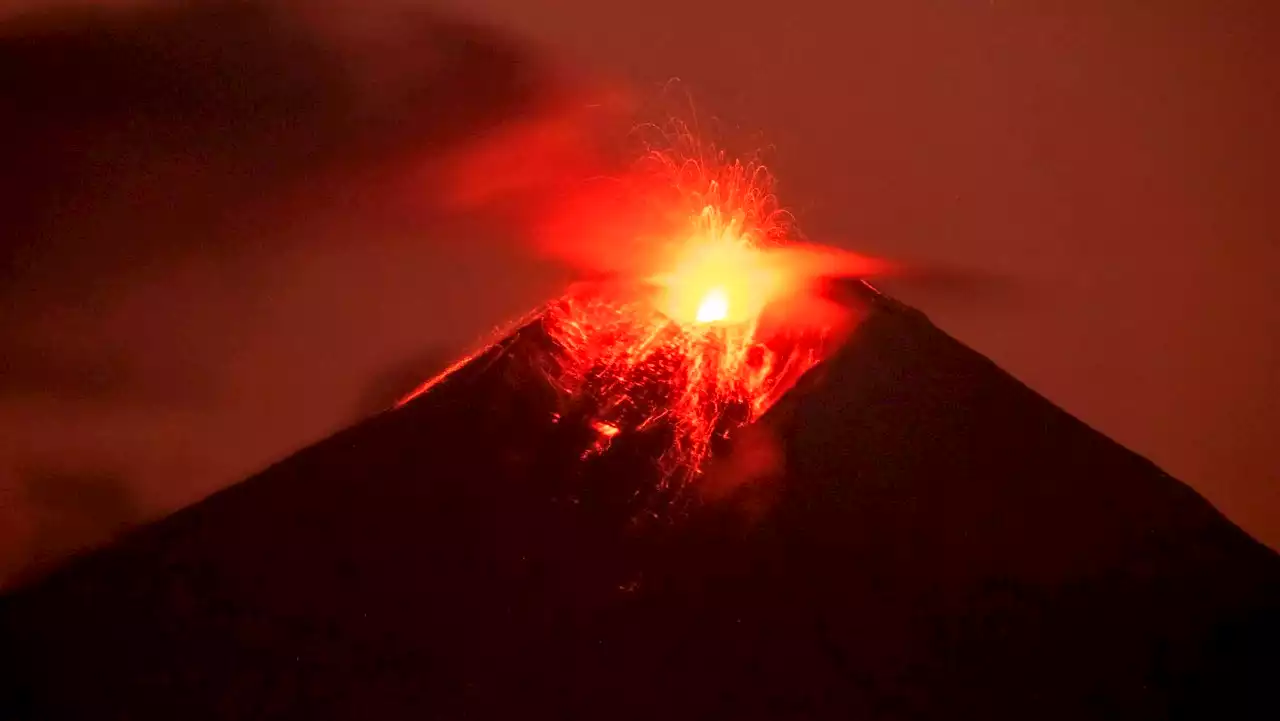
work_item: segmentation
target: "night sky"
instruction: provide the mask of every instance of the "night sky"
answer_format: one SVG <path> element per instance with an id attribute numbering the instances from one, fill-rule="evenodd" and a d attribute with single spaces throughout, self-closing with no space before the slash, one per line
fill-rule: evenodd
<path id="1" fill-rule="evenodd" d="M 1270 447 L 1280 425 L 1280 241 L 1273 197 L 1279 184 L 1280 65 L 1269 48 L 1280 13 L 1269 1 L 1039 2 L 889 0 L 853 3 L 663 0 L 618 5 L 580 0 L 453 0 L 458 8 L 542 47 L 532 57 L 604 87 L 628 88 L 641 105 L 678 87 L 724 140 L 765 149 L 782 198 L 810 239 L 957 272 L 953 281 L 884 282 L 885 287 L 1059 405 L 1183 479 L 1260 540 L 1280 547 L 1280 464 Z M 568 275 L 507 242 L 520 230 L 475 217 L 443 217 L 429 169 L 460 139 L 423 117 L 467 117 L 467 107 L 489 107 L 487 80 L 461 75 L 425 105 L 442 110 L 402 120 L 393 101 L 406 79 L 438 67 L 412 30 L 334 0 L 320 25 L 359 37 L 356 54 L 287 55 L 294 76 L 247 61 L 237 70 L 270 97 L 306 89 L 297 115 L 287 101 L 273 111 L 291 122 L 261 132 L 262 105 L 233 106 L 188 133 L 117 123 L 82 104 L 74 137 L 102 154 L 63 173 L 7 178 L 8 199 L 35 197 L 47 211 L 9 237 L 43 262 L 7 265 L 4 279 L 5 371 L 0 394 L 0 571 L 36 553 L 60 553 L 58 534 L 88 539 L 104 532 L 94 513 L 124 524 L 183 506 L 359 418 L 505 320 L 556 293 Z M 331 119 L 321 101 L 339 92 L 313 77 L 340 76 L 355 56 L 383 58 L 354 74 L 379 80 L 366 96 L 341 100 L 369 113 L 358 131 Z M 33 147 L 27 107 L 4 105 L 9 151 Z M 55 79 L 23 86 L 50 97 L 88 97 L 88 86 Z M 297 159 L 321 147 L 337 160 L 316 170 Z M 211 26 L 206 40 L 178 43 L 194 54 L 223 36 Z M 395 143 L 365 142 L 385 128 L 396 128 Z M 94 507 L 67 508 L 69 497 L 97 497 Z M 7 83 L 28 70 L 0 64 Z M 29 167 L 60 167 L 57 155 Z M 106 483 L 120 492 L 84 493 Z"/>

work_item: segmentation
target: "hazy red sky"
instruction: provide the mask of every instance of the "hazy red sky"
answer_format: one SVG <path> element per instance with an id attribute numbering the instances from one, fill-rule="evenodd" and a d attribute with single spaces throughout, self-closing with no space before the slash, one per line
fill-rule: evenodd
<path id="1" fill-rule="evenodd" d="M 593 0 L 453 0 L 453 5 L 516 30 L 576 58 L 591 72 L 615 72 L 650 84 L 678 76 L 699 104 L 771 143 L 783 202 L 793 207 L 808 235 L 866 251 L 954 263 L 1010 276 L 1017 291 L 980 301 L 904 287 L 897 291 L 944 327 L 1071 412 L 1192 484 L 1228 515 L 1274 546 L 1280 546 L 1280 457 L 1273 448 L 1280 425 L 1280 226 L 1276 210 L 1280 180 L 1280 68 L 1273 45 L 1280 33 L 1280 5 L 1266 0 L 1064 0 L 1049 2 L 998 0 L 788 0 L 597 2 Z"/>

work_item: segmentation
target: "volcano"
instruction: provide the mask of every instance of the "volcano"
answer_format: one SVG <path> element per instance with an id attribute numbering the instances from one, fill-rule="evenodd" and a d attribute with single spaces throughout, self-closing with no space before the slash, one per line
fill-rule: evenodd
<path id="1" fill-rule="evenodd" d="M 737 442 L 755 437 L 772 461 L 710 493 L 695 490 L 741 454 L 731 437 L 694 489 L 670 498 L 648 493 L 659 477 L 655 436 L 610 434 L 561 411 L 538 366 L 546 336 L 536 318 L 402 406 L 356 426 L 7 596 L 0 610 L 1 683 L 7 719 L 243 719 L 581 718 L 586 719 L 1056 719 L 1279 718 L 1280 558 L 1228 521 L 1192 490 L 1067 414 L 911 310 L 861 284 L 839 291 L 862 308 L 862 322 L 837 351 L 803 375 Z"/>

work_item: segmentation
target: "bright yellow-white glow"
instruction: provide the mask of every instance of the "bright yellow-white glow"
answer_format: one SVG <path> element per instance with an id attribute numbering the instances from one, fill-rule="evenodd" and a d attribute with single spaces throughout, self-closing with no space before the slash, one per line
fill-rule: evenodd
<path id="1" fill-rule="evenodd" d="M 744 324 L 753 322 L 777 293 L 780 280 L 776 271 L 766 267 L 765 258 L 761 251 L 736 238 L 713 238 L 695 237 L 685 245 L 669 267 L 670 271 L 656 279 L 660 291 L 659 306 L 664 313 L 678 322 L 701 324 Z"/>
<path id="2" fill-rule="evenodd" d="M 729 315 L 729 299 L 723 288 L 716 287 L 707 292 L 698 308 L 695 319 L 699 323 L 710 323 L 725 320 Z"/>

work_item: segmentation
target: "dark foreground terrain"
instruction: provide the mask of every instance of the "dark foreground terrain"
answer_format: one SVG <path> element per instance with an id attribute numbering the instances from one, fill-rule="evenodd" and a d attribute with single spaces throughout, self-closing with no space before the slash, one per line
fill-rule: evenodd
<path id="1" fill-rule="evenodd" d="M 1280 558 L 1235 527 L 1188 487 L 1072 418 L 912 311 L 874 297 L 868 317 L 844 349 L 801 383 L 765 420 L 787 458 L 783 475 L 715 501 L 692 502 L 653 518 L 637 515 L 633 494 L 653 479 L 641 449 L 622 446 L 584 462 L 573 423 L 549 423 L 550 396 L 528 365 L 538 328 L 522 329 L 503 352 L 486 355 L 407 406 L 346 431 L 4 599 L 0 614 L 4 718 L 163 719 L 759 719 L 1054 719 L 1279 718 Z"/>

